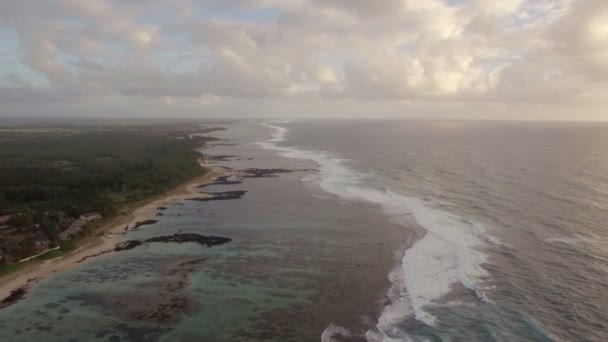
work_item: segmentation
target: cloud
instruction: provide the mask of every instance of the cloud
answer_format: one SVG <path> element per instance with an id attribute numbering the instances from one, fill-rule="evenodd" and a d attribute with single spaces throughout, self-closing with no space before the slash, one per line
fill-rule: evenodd
<path id="1" fill-rule="evenodd" d="M 52 103 L 85 111 L 88 106 L 109 106 L 118 99 L 124 104 L 132 103 L 134 113 L 145 104 L 204 110 L 221 106 L 236 112 L 239 105 L 255 103 L 269 109 L 302 107 L 307 103 L 323 108 L 344 108 L 344 104 L 361 108 L 383 104 L 382 108 L 399 108 L 390 115 L 415 109 L 441 116 L 449 106 L 468 107 L 478 117 L 492 117 L 486 106 L 526 108 L 533 114 L 545 107 L 547 118 L 556 104 L 572 109 L 574 118 L 579 107 L 596 113 L 608 100 L 603 95 L 608 83 L 608 2 L 601 0 L 464 0 L 460 1 L 442 0 L 175 0 L 162 1 L 58 0 L 51 1 L 8 0 L 0 3 L 0 31 L 18 37 L 16 48 L 1 40 L 8 35 L 0 34 L 0 50 L 18 60 L 0 69 L 0 97 L 4 103 L 11 103 L 11 113 L 18 113 L 21 105 L 28 103 L 28 113 L 33 111 L 36 103 Z"/>
<path id="2" fill-rule="evenodd" d="M 608 82 L 608 2 L 599 0 L 591 0 L 573 3 L 569 13 L 555 22 L 549 30 L 549 39 L 554 43 L 555 53 L 564 58 L 563 66 L 573 73 L 579 73 L 592 81 L 601 82 Z"/>

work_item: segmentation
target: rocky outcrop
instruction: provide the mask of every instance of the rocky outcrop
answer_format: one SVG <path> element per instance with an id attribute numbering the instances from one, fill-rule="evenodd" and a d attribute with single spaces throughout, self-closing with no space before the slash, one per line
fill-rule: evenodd
<path id="1" fill-rule="evenodd" d="M 149 243 L 152 242 L 177 243 L 181 243 L 194 242 L 204 246 L 211 247 L 211 246 L 224 244 L 231 241 L 231 239 L 226 237 L 206 236 L 193 233 L 185 233 L 181 234 L 176 234 L 164 236 L 155 237 L 144 240 Z"/>
<path id="2" fill-rule="evenodd" d="M 244 178 L 258 178 L 273 177 L 277 177 L 277 174 L 282 173 L 289 173 L 294 172 L 294 170 L 279 168 L 264 169 L 256 168 L 248 168 L 250 169 L 245 169 L 241 171 L 243 175 L 241 176 Z"/>
<path id="3" fill-rule="evenodd" d="M 154 220 L 150 219 L 148 220 L 140 221 L 136 222 L 133 228 L 131 228 L 131 230 L 135 230 L 141 227 L 141 226 L 150 225 L 154 224 L 158 222 L 158 220 Z"/>
<path id="4" fill-rule="evenodd" d="M 206 201 L 223 200 L 227 200 L 238 199 L 245 195 L 247 191 L 243 191 L 239 190 L 239 191 L 214 192 L 204 192 L 200 194 L 208 195 L 205 197 L 200 197 L 190 198 L 187 200 L 203 202 Z"/>
<path id="5" fill-rule="evenodd" d="M 144 243 L 143 242 L 138 240 L 128 240 L 123 242 L 117 243 L 114 247 L 112 251 L 117 252 L 118 252 L 126 250 L 130 250 L 140 246 Z"/>
<path id="6" fill-rule="evenodd" d="M 9 306 L 14 304 L 19 301 L 25 298 L 26 293 L 27 295 L 28 286 L 24 285 L 12 291 L 10 295 L 5 298 L 1 301 L 0 302 L 0 309 L 2 309 Z"/>
<path id="7" fill-rule="evenodd" d="M 117 243 L 113 248 L 94 254 L 86 256 L 75 262 L 78 263 L 82 262 L 87 259 L 96 257 L 113 252 L 120 252 L 133 249 L 147 243 L 186 243 L 190 242 L 197 243 L 202 246 L 210 247 L 227 243 L 232 241 L 230 238 L 213 236 L 207 236 L 194 233 L 180 233 L 176 234 L 150 238 L 143 241 L 137 240 L 129 240 Z"/>

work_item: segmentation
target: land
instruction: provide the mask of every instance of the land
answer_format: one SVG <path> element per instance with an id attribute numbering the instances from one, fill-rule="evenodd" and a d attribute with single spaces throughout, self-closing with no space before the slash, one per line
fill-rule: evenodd
<path id="1" fill-rule="evenodd" d="M 125 227 L 135 227 L 138 222 L 145 221 L 154 214 L 159 207 L 167 206 L 173 203 L 185 200 L 195 194 L 199 195 L 195 188 L 202 183 L 212 182 L 215 178 L 225 174 L 214 169 L 210 169 L 204 174 L 188 181 L 169 191 L 131 205 L 106 223 L 94 230 L 79 242 L 78 247 L 55 258 L 29 263 L 18 270 L 0 278 L 0 299 L 9 297 L 12 291 L 22 288 L 26 289 L 31 284 L 39 281 L 53 274 L 65 271 L 77 266 L 87 260 L 91 260 L 92 255 L 103 255 L 106 250 L 115 248 L 121 242 L 125 232 Z"/>
<path id="2" fill-rule="evenodd" d="M 18 299 L 30 284 L 50 275 L 72 267 L 82 258 L 115 247 L 126 227 L 139 228 L 160 208 L 174 201 L 187 199 L 195 194 L 201 196 L 195 188 L 227 174 L 206 166 L 199 150 L 214 138 L 200 135 L 219 129 L 200 125 L 166 124 L 161 127 L 148 125 L 121 127 L 100 126 L 49 130 L 28 129 L 21 127 L 0 129 L 0 159 L 4 160 L 0 168 L 0 253 L 2 264 L 0 268 L 0 298 L 11 298 L 11 291 L 18 290 L 13 296 Z M 25 262 L 18 261 L 38 254 L 42 255 Z"/>

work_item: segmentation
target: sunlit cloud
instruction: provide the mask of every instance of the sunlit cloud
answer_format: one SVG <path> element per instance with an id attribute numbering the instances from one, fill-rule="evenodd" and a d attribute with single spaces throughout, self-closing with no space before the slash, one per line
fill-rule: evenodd
<path id="1" fill-rule="evenodd" d="M 40 114 L 97 115 L 101 107 L 107 115 L 246 116 L 361 116 L 430 117 L 607 119 L 601 108 L 608 103 L 605 93 L 608 88 L 608 1 L 601 0 L 378 0 L 287 0 L 197 0 L 145 1 L 8 0 L 0 2 L 0 99 L 3 104 L 0 115 Z"/>

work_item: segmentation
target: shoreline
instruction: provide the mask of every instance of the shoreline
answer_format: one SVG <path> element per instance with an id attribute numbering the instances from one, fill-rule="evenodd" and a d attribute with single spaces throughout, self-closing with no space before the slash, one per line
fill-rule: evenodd
<path id="1" fill-rule="evenodd" d="M 76 249 L 56 258 L 37 261 L 19 270 L 0 278 L 0 300 L 7 298 L 13 291 L 39 282 L 52 275 L 70 270 L 103 256 L 88 258 L 82 262 L 83 258 L 112 248 L 123 239 L 125 225 L 131 227 L 139 221 L 143 221 L 154 215 L 156 208 L 185 199 L 193 195 L 200 195 L 195 189 L 201 185 L 212 183 L 216 178 L 227 174 L 224 170 L 214 167 L 209 167 L 201 157 L 200 163 L 201 167 L 208 170 L 203 174 L 189 180 L 166 192 L 127 206 L 126 212 L 118 214 L 108 222 L 90 232 L 86 237 L 81 240 L 79 245 Z"/>

